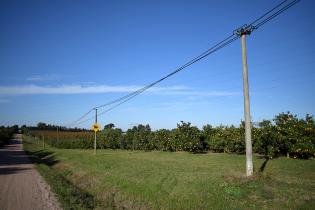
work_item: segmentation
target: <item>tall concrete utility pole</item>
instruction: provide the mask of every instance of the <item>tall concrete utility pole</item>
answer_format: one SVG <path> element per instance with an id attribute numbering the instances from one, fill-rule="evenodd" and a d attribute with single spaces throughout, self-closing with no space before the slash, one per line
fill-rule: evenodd
<path id="1" fill-rule="evenodd" d="M 243 82 L 244 104 L 244 109 L 245 127 L 245 131 L 246 153 L 246 176 L 249 177 L 253 175 L 253 171 L 252 150 L 251 129 L 250 104 L 249 92 L 248 77 L 247 60 L 246 45 L 246 35 L 250 35 L 250 34 L 253 29 L 254 28 L 250 27 L 245 26 L 237 30 L 237 34 L 241 37 L 242 50 L 243 78 Z"/>

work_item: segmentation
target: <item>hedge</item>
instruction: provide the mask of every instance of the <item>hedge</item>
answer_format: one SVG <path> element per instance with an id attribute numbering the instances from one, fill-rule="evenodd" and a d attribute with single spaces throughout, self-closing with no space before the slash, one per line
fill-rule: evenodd
<path id="1" fill-rule="evenodd" d="M 244 129 L 244 123 L 242 122 L 239 127 L 222 125 L 215 127 L 206 124 L 201 131 L 196 127 L 191 125 L 191 123 L 181 121 L 174 130 L 161 129 L 156 131 L 152 131 L 149 125 L 140 125 L 132 127 L 125 132 L 111 124 L 107 125 L 104 130 L 98 133 L 98 138 L 97 147 L 101 149 L 153 150 L 170 151 L 186 151 L 194 153 L 210 151 L 214 152 L 235 153 L 245 153 Z M 298 119 L 297 116 L 288 112 L 277 115 L 272 121 L 268 120 L 261 121 L 257 127 L 252 127 L 252 137 L 253 149 L 255 153 L 261 154 L 268 158 L 280 156 L 289 156 L 293 158 L 298 158 L 307 159 L 315 157 L 315 125 L 313 116 L 308 115 L 303 119 Z M 61 132 L 57 133 L 53 131 L 33 131 L 32 135 L 41 139 L 45 139 L 46 143 L 59 148 L 83 148 L 81 149 L 93 148 L 94 132 Z"/>

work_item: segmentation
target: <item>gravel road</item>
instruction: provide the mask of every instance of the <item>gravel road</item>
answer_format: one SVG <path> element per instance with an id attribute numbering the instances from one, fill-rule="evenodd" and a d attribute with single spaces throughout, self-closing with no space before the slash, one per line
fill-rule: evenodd
<path id="1" fill-rule="evenodd" d="M 49 209 L 61 209 L 54 194 L 51 192 L 49 187 L 33 166 L 23 150 L 22 145 L 21 135 L 16 135 L 14 140 L 13 138 L 8 145 L 0 149 L 0 210 L 26 210 Z"/>

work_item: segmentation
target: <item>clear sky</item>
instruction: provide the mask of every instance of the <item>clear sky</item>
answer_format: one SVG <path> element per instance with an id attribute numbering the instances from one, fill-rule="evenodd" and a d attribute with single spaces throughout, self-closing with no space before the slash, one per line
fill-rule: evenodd
<path id="1" fill-rule="evenodd" d="M 137 0 L 129 1 L 115 0 L 109 1 L 19 0 L 0 0 L 0 125 L 24 124 L 35 125 L 40 121 L 53 124 L 64 125 L 73 121 L 93 107 L 107 102 L 130 92 L 160 78 L 231 34 L 233 30 L 244 24 L 249 23 L 281 1 L 275 0 L 248 1 L 216 0 L 201 1 L 197 0 L 161 1 Z M 161 83 L 151 90 L 137 97 L 108 113 L 99 117 L 101 125 L 112 123 L 124 129 L 140 123 L 144 124 L 149 123 L 153 129 L 166 128 L 174 128 L 180 120 L 187 121 L 201 128 L 205 124 L 217 125 L 221 124 L 238 125 L 243 117 L 241 42 L 237 41 Z M 247 38 L 247 44 L 252 120 L 272 119 L 277 113 L 291 111 L 300 117 L 315 113 L 315 75 L 314 71 L 315 57 L 315 12 L 315 1 L 309 0 L 302 1 L 262 27 Z M 89 128 L 93 122 L 89 121 L 78 126 Z"/>

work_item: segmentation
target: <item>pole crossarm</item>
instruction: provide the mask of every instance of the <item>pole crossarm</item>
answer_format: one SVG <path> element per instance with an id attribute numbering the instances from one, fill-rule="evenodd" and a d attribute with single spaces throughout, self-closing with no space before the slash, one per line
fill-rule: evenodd
<path id="1" fill-rule="evenodd" d="M 254 26 L 250 24 L 251 25 L 244 24 L 244 25 L 233 31 L 233 35 L 234 34 L 240 37 L 243 35 L 249 35 L 256 29 L 255 26 Z"/>

